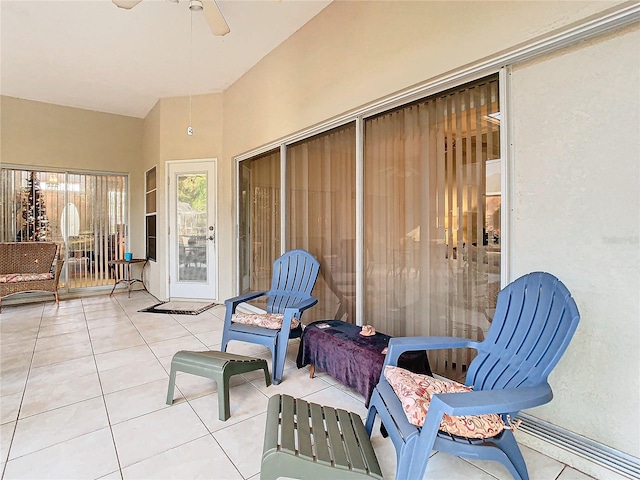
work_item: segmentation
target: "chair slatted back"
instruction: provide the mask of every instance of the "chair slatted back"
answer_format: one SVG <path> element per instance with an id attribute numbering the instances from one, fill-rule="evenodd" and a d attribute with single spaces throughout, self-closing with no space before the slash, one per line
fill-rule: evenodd
<path id="1" fill-rule="evenodd" d="M 55 242 L 2 242 L 0 250 L 0 274 L 17 274 L 45 273 L 52 270 L 52 265 L 57 256 L 58 246 Z"/>
<path id="2" fill-rule="evenodd" d="M 570 293 L 563 283 L 553 275 L 543 272 L 533 272 L 517 279 L 499 293 L 494 319 L 487 336 L 478 350 L 478 356 L 471 362 L 465 383 L 477 390 L 513 388 L 520 386 L 533 386 L 545 381 L 565 351 L 577 327 L 580 317 L 577 307 Z"/>
<path id="3" fill-rule="evenodd" d="M 267 312 L 272 313 L 284 313 L 285 308 L 309 298 L 317 280 L 320 264 L 309 252 L 299 249 L 286 252 L 274 262 L 271 288 L 268 294 Z"/>

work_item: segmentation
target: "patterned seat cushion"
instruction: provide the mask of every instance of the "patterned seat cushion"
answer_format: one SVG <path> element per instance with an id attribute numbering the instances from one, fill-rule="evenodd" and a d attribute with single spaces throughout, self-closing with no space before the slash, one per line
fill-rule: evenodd
<path id="1" fill-rule="evenodd" d="M 45 280 L 49 280 L 54 278 L 54 274 L 50 272 L 45 273 L 11 274 L 0 274 L 0 283 L 14 283 L 32 281 Z"/>
<path id="2" fill-rule="evenodd" d="M 398 397 L 408 420 L 412 424 L 419 427 L 423 425 L 433 395 L 441 393 L 447 393 L 470 392 L 471 388 L 456 382 L 440 380 L 427 375 L 416 374 L 402 368 L 386 365 L 384 375 Z M 469 438 L 489 438 L 497 435 L 505 429 L 505 425 L 499 414 L 492 414 L 469 416 L 451 416 L 444 414 L 440 427 L 441 431 L 454 435 Z"/>
<path id="3" fill-rule="evenodd" d="M 271 313 L 259 314 L 237 313 L 232 315 L 232 322 L 258 326 L 270 329 L 274 329 L 277 330 L 281 328 L 284 316 L 283 314 L 275 314 Z M 291 325 L 291 330 L 299 326 L 299 319 L 293 318 Z"/>

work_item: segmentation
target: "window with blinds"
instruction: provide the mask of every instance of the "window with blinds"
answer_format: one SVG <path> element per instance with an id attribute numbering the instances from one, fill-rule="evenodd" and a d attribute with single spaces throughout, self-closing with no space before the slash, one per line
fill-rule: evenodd
<path id="1" fill-rule="evenodd" d="M 302 248 L 311 252 L 321 263 L 321 273 L 313 293 L 320 302 L 306 313 L 303 321 L 332 318 L 372 325 L 379 331 L 395 336 L 418 335 L 452 335 L 482 340 L 492 320 L 501 278 L 501 168 L 499 87 L 497 74 L 363 119 L 363 190 L 356 190 L 356 121 L 285 146 L 286 162 L 280 158 L 280 149 L 239 163 L 239 257 L 243 289 L 268 290 L 271 264 L 280 254 L 279 218 L 286 222 L 286 249 Z M 432 370 L 453 378 L 462 377 L 473 356 L 473 351 L 430 353 Z M 363 292 L 356 292 L 356 244 L 362 245 Z M 280 211 L 280 168 L 285 168 L 286 205 Z M 362 298 L 363 318 L 356 319 L 356 298 Z M 356 235 L 356 215 L 363 217 L 363 235 Z M 356 212 L 356 198 L 363 198 L 363 211 Z"/>
<path id="2" fill-rule="evenodd" d="M 280 150 L 275 150 L 241 162 L 239 179 L 240 183 L 238 190 L 239 222 L 238 221 L 240 290 L 243 294 L 249 291 L 265 291 L 270 289 L 272 264 L 281 254 L 280 232 L 281 224 L 280 191 Z"/>
<path id="3" fill-rule="evenodd" d="M 365 264 L 367 268 L 364 312 L 367 323 L 393 336 L 418 335 L 453 335 L 482 340 L 491 322 L 500 285 L 500 119 L 498 81 L 495 77 L 458 88 L 379 115 L 365 121 L 364 186 Z M 464 372 L 472 354 L 449 352 L 431 360 L 435 371 Z"/>
<path id="4" fill-rule="evenodd" d="M 287 249 L 302 248 L 313 254 L 320 262 L 320 274 L 312 294 L 318 299 L 318 304 L 304 314 L 305 323 L 321 319 L 335 318 L 355 323 L 355 295 L 356 291 L 355 264 L 355 228 L 356 174 L 355 121 L 346 125 L 302 141 L 287 147 L 287 226 Z"/>
<path id="5" fill-rule="evenodd" d="M 53 241 L 61 245 L 65 261 L 60 286 L 67 289 L 108 285 L 112 284 L 108 264 L 109 260 L 123 258 L 126 240 L 127 204 L 127 176 L 43 171 L 2 168 L 0 172 L 0 183 L 1 241 L 34 241 L 34 236 L 30 234 L 36 228 L 44 229 L 37 240 Z M 31 212 L 39 212 L 34 220 Z"/>

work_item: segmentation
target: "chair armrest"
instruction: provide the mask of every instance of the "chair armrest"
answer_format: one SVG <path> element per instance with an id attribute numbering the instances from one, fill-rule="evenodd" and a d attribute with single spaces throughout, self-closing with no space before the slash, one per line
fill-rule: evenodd
<path id="1" fill-rule="evenodd" d="M 285 316 L 289 311 L 293 311 L 293 313 L 300 313 L 307 309 L 308 309 L 317 304 L 318 302 L 317 298 L 310 296 L 310 297 L 289 307 L 285 308 Z"/>
<path id="2" fill-rule="evenodd" d="M 521 387 L 513 389 L 486 391 L 476 391 L 470 392 L 434 395 L 431 400 L 428 411 L 415 448 L 419 451 L 431 451 L 444 413 L 454 416 L 487 414 L 492 413 L 500 414 L 509 413 L 515 413 L 519 410 L 547 403 L 553 396 L 550 386 L 546 383 L 533 387 Z"/>
<path id="3" fill-rule="evenodd" d="M 434 408 L 434 413 L 440 412 L 454 416 L 487 414 L 491 413 L 502 414 L 515 412 L 547 403 L 552 399 L 553 395 L 550 385 L 546 382 L 537 386 L 498 390 L 477 391 L 458 393 L 437 394 L 433 396 L 429 408 L 429 414 Z"/>
<path id="4" fill-rule="evenodd" d="M 253 292 L 245 294 L 225 300 L 226 312 L 225 310 L 224 328 L 227 329 L 229 328 L 232 322 L 232 316 L 235 312 L 238 305 L 252 299 L 257 298 L 266 294 L 263 290 L 262 292 Z"/>
<path id="5" fill-rule="evenodd" d="M 440 349 L 469 348 L 473 348 L 477 349 L 480 344 L 479 342 L 469 339 L 457 337 L 433 336 L 419 336 L 417 337 L 395 337 L 391 338 L 388 345 L 388 349 L 383 367 L 387 365 L 397 365 L 399 356 L 403 353 L 409 351 L 422 351 Z"/>
<path id="6" fill-rule="evenodd" d="M 235 314 L 236 307 L 241 303 L 257 298 L 266 294 L 266 292 L 263 291 L 259 292 L 253 292 L 245 294 L 225 300 L 225 304 L 227 308 L 231 308 L 231 312 Z"/>
<path id="7" fill-rule="evenodd" d="M 313 306 L 318 303 L 318 299 L 310 295 L 310 297 L 300 302 L 286 308 L 285 309 L 281 332 L 287 332 L 288 336 L 291 327 L 291 323 L 294 317 L 299 319 L 303 311 Z"/>

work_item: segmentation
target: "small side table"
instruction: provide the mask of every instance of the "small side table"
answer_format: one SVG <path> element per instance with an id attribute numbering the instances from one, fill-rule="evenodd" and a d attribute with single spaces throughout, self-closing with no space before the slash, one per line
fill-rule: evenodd
<path id="1" fill-rule="evenodd" d="M 372 336 L 363 336 L 359 334 L 362 328 L 339 320 L 320 320 L 306 326 L 301 337 L 297 359 L 298 369 L 310 364 L 310 375 L 312 379 L 316 368 L 328 373 L 341 383 L 357 390 L 365 399 L 365 406 L 368 406 L 371 395 L 380 378 L 385 357 L 382 351 L 388 344 L 390 336 L 378 332 Z M 406 352 L 399 358 L 398 366 L 416 373 L 432 375 L 426 352 L 425 350 Z"/>
<path id="2" fill-rule="evenodd" d="M 144 290 L 147 291 L 146 287 L 143 280 L 143 275 L 144 269 L 149 259 L 134 259 L 128 260 L 122 259 L 116 260 L 112 260 L 107 263 L 113 272 L 114 281 L 114 285 L 110 295 L 112 295 L 116 287 L 119 283 L 123 283 L 127 285 L 128 295 L 130 299 L 131 285 L 139 281 L 142 285 Z M 131 265 L 143 263 L 139 278 L 132 277 L 131 270 Z M 124 277 L 120 279 L 117 278 L 117 265 L 124 265 Z"/>

